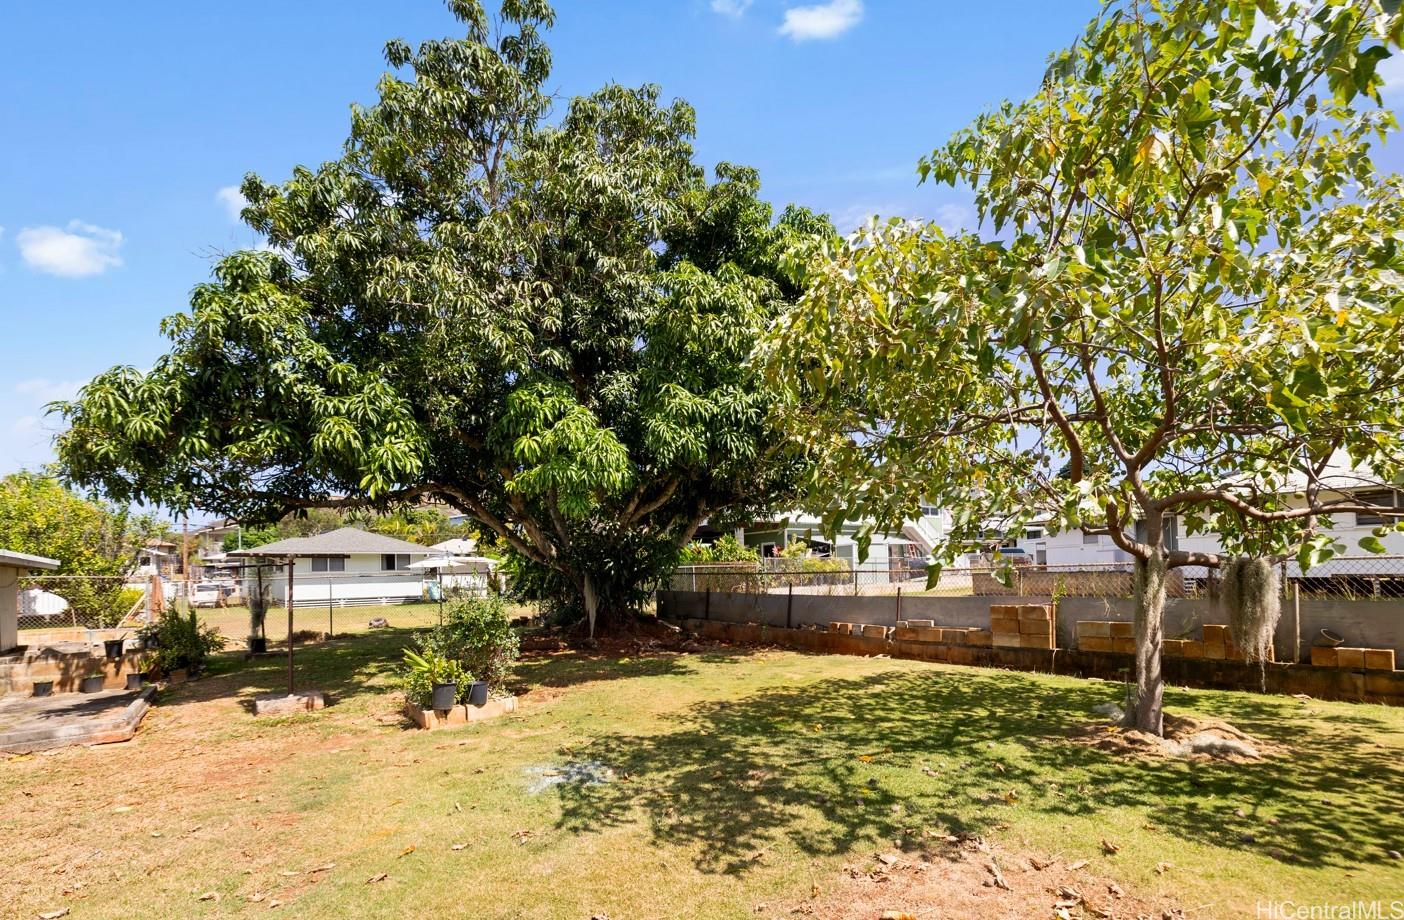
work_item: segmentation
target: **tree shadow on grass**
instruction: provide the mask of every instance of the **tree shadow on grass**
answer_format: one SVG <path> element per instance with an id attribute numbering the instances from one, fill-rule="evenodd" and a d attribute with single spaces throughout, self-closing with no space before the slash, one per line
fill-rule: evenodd
<path id="1" fill-rule="evenodd" d="M 323 690 L 328 706 L 363 695 L 384 693 L 390 687 L 402 657 L 402 648 L 410 646 L 415 629 L 388 629 L 380 631 L 294 646 L 293 675 L 295 688 Z M 286 691 L 289 683 L 286 649 L 246 660 L 242 653 L 230 652 L 212 657 L 206 676 L 173 688 L 161 696 L 160 705 L 167 707 L 208 702 L 223 698 L 237 698 L 245 709 L 252 711 L 252 697 L 260 694 Z"/>
<path id="2" fill-rule="evenodd" d="M 858 679 L 825 681 L 804 687 L 763 692 L 736 701 L 701 704 L 685 712 L 674 731 L 650 736 L 606 735 L 588 745 L 588 757 L 611 767 L 628 781 L 561 787 L 561 828 L 581 834 L 633 823 L 642 816 L 659 842 L 697 847 L 699 870 L 740 874 L 769 846 L 786 839 L 810 856 L 842 855 L 862 846 L 931 830 L 981 832 L 1008 818 L 1011 808 L 1030 810 L 1041 818 L 1092 817 L 1126 806 L 1146 808 L 1149 822 L 1161 832 L 1208 845 L 1268 852 L 1303 866 L 1338 867 L 1385 861 L 1390 842 L 1404 838 L 1404 766 L 1374 747 L 1370 732 L 1393 732 L 1393 726 L 1361 716 L 1347 734 L 1292 716 L 1291 700 L 1225 693 L 1214 696 L 1213 712 L 1284 748 L 1282 755 L 1248 765 L 1124 758 L 1066 740 L 1068 729 L 1088 723 L 1092 707 L 1110 697 L 1106 683 L 1059 688 L 1016 676 L 960 671 L 893 671 Z M 1204 699 L 1171 692 L 1166 705 L 1180 712 L 1205 711 Z"/>
<path id="3" fill-rule="evenodd" d="M 745 647 L 723 647 L 696 654 L 687 654 L 662 650 L 611 654 L 574 651 L 530 655 L 520 660 L 515 669 L 514 680 L 518 693 L 528 693 L 533 687 L 563 688 L 590 682 L 655 677 L 684 676 L 696 673 L 696 664 L 734 664 L 754 653 Z"/>

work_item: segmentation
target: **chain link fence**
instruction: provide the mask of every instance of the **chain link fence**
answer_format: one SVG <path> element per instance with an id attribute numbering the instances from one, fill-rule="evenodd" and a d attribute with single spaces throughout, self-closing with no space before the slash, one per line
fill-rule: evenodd
<path id="1" fill-rule="evenodd" d="M 238 645 L 256 634 L 271 643 L 284 642 L 290 628 L 297 639 L 316 638 L 382 628 L 423 628 L 439 624 L 446 608 L 458 600 L 501 592 L 503 585 L 493 572 L 437 575 L 433 572 L 397 570 L 370 572 L 295 573 L 290 579 L 286 565 L 248 565 L 232 581 L 196 582 L 189 588 L 186 602 L 197 611 L 201 619 Z M 254 616 L 261 607 L 262 617 Z"/>
<path id="2" fill-rule="evenodd" d="M 147 582 L 120 576 L 45 575 L 22 575 L 18 581 L 18 625 L 22 640 L 25 631 L 90 630 L 140 626 L 150 614 Z"/>
<path id="3" fill-rule="evenodd" d="M 21 644 L 38 645 L 52 642 L 90 639 L 96 630 L 124 630 L 133 632 L 172 610 L 183 615 L 193 609 L 200 620 L 231 640 L 231 647 L 242 647 L 252 635 L 260 635 L 271 644 L 284 642 L 288 634 L 288 571 L 285 565 L 250 565 L 217 579 L 183 582 L 154 577 L 26 575 L 18 583 L 18 624 Z M 504 585 L 493 573 L 436 575 L 433 571 L 391 571 L 359 573 L 296 573 L 291 582 L 292 632 L 299 638 L 314 638 L 387 627 L 422 628 L 438 624 L 445 608 L 458 600 L 502 592 Z M 253 614 L 261 584 L 262 600 L 261 628 L 256 629 Z M 516 606 L 515 616 L 530 618 L 540 614 L 535 607 Z"/>
<path id="4" fill-rule="evenodd" d="M 944 568 L 930 585 L 924 560 L 912 559 L 894 563 L 868 563 L 855 566 L 843 559 L 807 558 L 705 564 L 679 567 L 662 586 L 675 591 L 764 594 L 783 593 L 841 596 L 872 596 L 895 595 L 963 597 L 971 596 L 1072 597 L 1123 598 L 1133 595 L 1134 573 L 1132 563 L 982 565 Z M 1303 573 L 1295 561 L 1280 563 L 1280 582 L 1284 597 L 1296 592 L 1300 597 L 1317 599 L 1372 600 L 1404 598 L 1404 556 L 1338 556 Z M 1219 591 L 1219 570 L 1200 566 L 1173 568 L 1167 578 L 1167 595 L 1179 598 L 1217 598 Z"/>

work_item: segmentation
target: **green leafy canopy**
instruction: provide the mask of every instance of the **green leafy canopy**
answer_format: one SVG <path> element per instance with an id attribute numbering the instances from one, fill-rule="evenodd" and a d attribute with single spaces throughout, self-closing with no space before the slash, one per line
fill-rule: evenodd
<path id="1" fill-rule="evenodd" d="M 788 494 L 800 462 L 772 419 L 771 397 L 744 363 L 759 333 L 799 292 L 782 270 L 782 256 L 798 239 L 829 232 L 825 221 L 796 208 L 775 219 L 752 170 L 723 163 L 710 183 L 693 160 L 694 111 L 684 102 L 662 103 L 657 87 L 608 87 L 570 102 L 553 122 L 544 90 L 552 59 L 542 36 L 555 17 L 547 3 L 507 0 L 492 21 L 477 1 L 449 3 L 468 32 L 463 39 L 389 44 L 377 104 L 353 110 L 350 136 L 340 157 L 276 183 L 245 179 L 245 221 L 266 235 L 270 248 L 223 257 L 184 311 L 164 322 L 173 347 L 148 373 L 120 367 L 94 378 L 63 411 L 71 427 L 58 441 L 66 475 L 118 498 L 200 507 L 250 521 L 271 521 L 296 508 L 371 504 L 382 509 L 429 494 L 471 515 L 575 599 L 627 607 L 642 581 L 672 562 L 704 517 L 740 514 Z"/>
<path id="2" fill-rule="evenodd" d="M 920 162 L 922 178 L 972 189 L 983 232 L 949 235 L 933 224 L 877 223 L 843 243 L 831 245 L 809 265 L 810 291 L 777 328 L 765 351 L 772 384 L 786 392 L 793 434 L 815 454 L 813 501 L 834 520 L 861 512 L 892 526 L 925 499 L 952 509 L 955 519 L 947 554 L 982 537 L 993 518 L 1017 533 L 1036 516 L 1054 528 L 1108 533 L 1136 559 L 1164 552 L 1160 521 L 1181 514 L 1192 532 L 1222 533 L 1228 552 L 1282 556 L 1301 550 L 1304 565 L 1330 552 L 1330 516 L 1359 504 L 1331 481 L 1341 467 L 1367 468 L 1380 483 L 1397 482 L 1404 456 L 1404 180 L 1376 171 L 1369 144 L 1395 128 L 1394 114 L 1380 105 L 1380 64 L 1400 37 L 1396 5 L 1363 0 L 1298 3 L 1183 0 L 1109 4 L 1075 45 L 1053 57 L 1041 90 L 1025 102 L 1000 104 Z M 1169 565 L 1218 564 L 1214 553 L 1168 553 Z"/>

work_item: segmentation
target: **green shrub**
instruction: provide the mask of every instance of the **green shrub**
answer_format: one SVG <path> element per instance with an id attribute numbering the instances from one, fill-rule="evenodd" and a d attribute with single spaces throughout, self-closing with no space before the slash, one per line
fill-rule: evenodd
<path id="1" fill-rule="evenodd" d="M 204 668 L 211 654 L 224 648 L 227 641 L 213 628 L 201 624 L 196 613 L 192 610 L 187 616 L 170 612 L 142 633 L 154 637 L 159 646 L 153 653 L 153 665 L 158 672 L 165 673 L 184 668 L 191 672 L 198 672 Z"/>
<path id="2" fill-rule="evenodd" d="M 683 548 L 679 555 L 679 565 L 685 565 L 737 562 L 757 562 L 759 558 L 757 551 L 742 544 L 730 535 L 725 535 L 712 544 L 707 544 L 694 541 Z"/>
<path id="3" fill-rule="evenodd" d="M 498 688 L 507 677 L 513 663 L 519 655 L 519 639 L 509 620 L 503 600 L 498 595 L 485 598 L 472 598 L 454 603 L 446 610 L 444 622 L 428 635 L 429 647 L 445 657 L 459 662 L 479 680 L 486 681 L 492 689 Z"/>

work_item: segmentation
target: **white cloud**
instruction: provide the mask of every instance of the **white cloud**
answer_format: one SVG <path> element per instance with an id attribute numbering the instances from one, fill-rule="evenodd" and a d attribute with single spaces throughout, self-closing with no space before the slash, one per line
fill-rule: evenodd
<path id="1" fill-rule="evenodd" d="M 962 230 L 973 229 L 976 223 L 976 214 L 974 209 L 969 205 L 957 203 L 948 203 L 936 207 L 933 221 L 948 233 Z"/>
<path id="2" fill-rule="evenodd" d="M 39 426 L 39 417 L 32 415 L 25 415 L 14 420 L 10 427 L 11 434 L 22 435 L 37 430 Z"/>
<path id="3" fill-rule="evenodd" d="M 1404 52 L 1395 51 L 1391 56 L 1379 62 L 1376 69 L 1378 74 L 1383 80 L 1381 95 L 1385 97 L 1396 98 L 1404 96 Z"/>
<path id="4" fill-rule="evenodd" d="M 99 274 L 124 263 L 118 253 L 124 239 L 120 232 L 73 220 L 66 227 L 44 226 L 21 229 L 15 238 L 23 261 L 33 270 L 64 277 L 80 277 Z"/>
<path id="5" fill-rule="evenodd" d="M 741 18 L 751 5 L 754 0 L 711 0 L 710 7 L 715 13 L 734 18 Z"/>
<path id="6" fill-rule="evenodd" d="M 62 381 L 56 381 L 45 378 L 32 378 L 18 382 L 14 388 L 14 392 L 21 396 L 28 396 L 40 403 L 47 403 L 55 401 L 72 399 L 77 393 L 83 382 L 70 380 Z"/>
<path id="7" fill-rule="evenodd" d="M 218 189 L 214 198 L 225 207 L 230 220 L 237 222 L 241 219 L 239 215 L 248 202 L 242 194 L 238 186 L 226 186 Z"/>
<path id="8" fill-rule="evenodd" d="M 858 24 L 864 15 L 863 0 L 828 0 L 828 2 L 808 6 L 794 7 L 785 11 L 784 20 L 778 32 L 798 42 L 807 40 L 835 38 Z"/>

